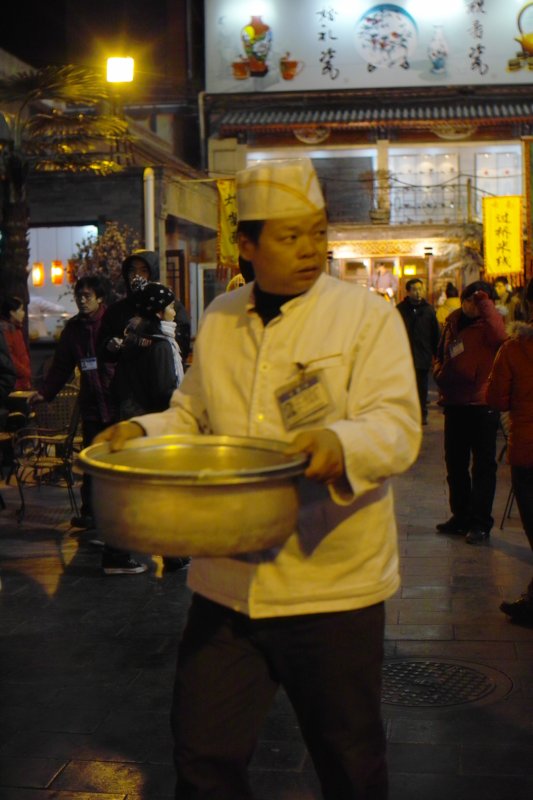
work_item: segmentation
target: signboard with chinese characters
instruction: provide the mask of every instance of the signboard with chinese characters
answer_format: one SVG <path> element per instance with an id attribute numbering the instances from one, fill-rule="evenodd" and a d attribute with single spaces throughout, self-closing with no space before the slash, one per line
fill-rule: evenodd
<path id="1" fill-rule="evenodd" d="M 522 196 L 507 196 L 505 197 L 489 197 L 483 199 L 484 262 L 486 275 L 494 277 L 502 275 L 507 276 L 523 272 L 522 223 Z"/>
<path id="2" fill-rule="evenodd" d="M 385 87 L 514 84 L 533 83 L 533 3 L 520 0 L 399 0 L 392 3 L 378 3 L 367 0 L 247 0 L 205 0 L 206 56 L 206 88 L 209 93 L 296 91 Z"/>
<path id="3" fill-rule="evenodd" d="M 238 219 L 236 199 L 235 180 L 231 179 L 219 179 L 217 183 L 219 202 L 219 214 L 217 236 L 217 267 L 223 270 L 227 269 L 236 270 L 238 266 L 237 223 Z"/>

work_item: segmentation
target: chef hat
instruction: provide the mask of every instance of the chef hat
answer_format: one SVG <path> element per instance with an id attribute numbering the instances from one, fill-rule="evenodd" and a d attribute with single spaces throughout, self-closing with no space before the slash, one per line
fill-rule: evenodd
<path id="1" fill-rule="evenodd" d="M 311 159 L 303 158 L 300 159 L 263 161 L 236 174 L 236 189 L 239 220 L 266 220 L 310 214 L 324 208 L 325 204 L 321 189 Z"/>
<path id="2" fill-rule="evenodd" d="M 155 316 L 158 311 L 162 311 L 171 303 L 175 300 L 175 294 L 168 288 L 159 283 L 151 282 L 147 282 L 137 291 L 134 294 L 135 305 L 141 316 Z"/>

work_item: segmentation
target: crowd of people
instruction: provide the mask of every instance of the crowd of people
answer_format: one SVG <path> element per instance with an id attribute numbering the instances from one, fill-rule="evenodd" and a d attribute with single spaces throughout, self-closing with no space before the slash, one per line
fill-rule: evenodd
<path id="1" fill-rule="evenodd" d="M 508 460 L 511 466 L 512 487 L 528 542 L 533 547 L 533 280 L 522 290 L 513 291 L 506 277 L 502 275 L 491 284 L 480 280 L 467 285 L 460 294 L 452 283 L 446 285 L 444 302 L 435 310 L 423 299 L 424 285 L 417 277 L 406 282 L 406 298 L 397 305 L 406 326 L 417 376 L 417 385 L 423 425 L 427 419 L 428 375 L 431 368 L 444 414 L 444 450 L 451 517 L 435 527 L 440 535 L 462 536 L 469 545 L 488 543 L 494 522 L 492 510 L 496 487 L 497 462 L 496 445 L 498 430 L 502 429 L 507 440 L 506 447 Z M 501 603 L 500 609 L 514 621 L 533 626 L 533 579 L 518 601 Z"/>
<path id="2" fill-rule="evenodd" d="M 190 369 L 183 369 L 191 343 L 187 317 L 171 290 L 159 282 L 157 254 L 145 250 L 133 252 L 122 264 L 126 296 L 106 308 L 104 288 L 97 276 L 80 276 L 73 290 L 79 312 L 66 323 L 42 384 L 32 387 L 29 355 L 23 331 L 25 304 L 16 297 L 5 298 L 1 307 L 0 358 L 0 401 L 15 388 L 33 389 L 32 404 L 51 401 L 77 370 L 84 445 L 103 440 L 119 451 L 129 439 L 172 432 L 262 437 L 286 442 L 288 453 L 305 453 L 309 460 L 301 486 L 298 527 L 281 547 L 236 558 L 193 558 L 187 579 L 194 596 L 180 646 L 171 712 L 180 800 L 251 798 L 247 770 L 264 717 L 280 684 L 293 704 L 326 799 L 386 800 L 385 738 L 380 713 L 385 601 L 399 588 L 398 552 L 391 480 L 414 463 L 428 416 L 428 388 L 432 374 L 444 414 L 444 449 L 451 517 L 437 525 L 438 535 L 462 536 L 469 545 L 488 544 L 493 524 L 492 507 L 496 484 L 496 442 L 500 413 L 508 414 L 508 453 L 514 493 L 529 543 L 533 541 L 533 280 L 520 298 L 503 276 L 492 284 L 478 279 L 461 290 L 448 283 L 444 301 L 437 310 L 425 299 L 425 284 L 418 276 L 406 282 L 405 297 L 396 306 L 390 300 L 400 288 L 386 268 L 378 270 L 373 293 L 327 276 L 327 216 L 324 198 L 310 159 L 260 163 L 237 173 L 238 239 L 244 284 L 216 298 L 202 316 Z M 147 566 L 102 541 L 102 569 L 106 575 L 143 573 Z M 500 607 L 515 622 L 533 624 L 533 578 L 522 597 Z M 89 477 L 83 477 L 81 514 L 71 524 L 88 530 L 95 524 Z M 164 559 L 168 570 L 189 566 L 189 559 Z"/>
<path id="3" fill-rule="evenodd" d="M 80 277 L 73 288 L 78 313 L 67 321 L 56 345 L 51 364 L 37 387 L 32 384 L 29 349 L 23 331 L 25 305 L 19 297 L 5 297 L 0 308 L 0 405 L 5 407 L 4 426 L 8 426 L 8 394 L 15 390 L 34 390 L 28 398 L 29 410 L 39 403 L 51 401 L 68 382 L 79 381 L 79 403 L 83 445 L 90 445 L 96 435 L 117 420 L 139 413 L 159 410 L 168 407 L 172 393 L 179 385 L 184 373 L 183 362 L 190 349 L 190 324 L 185 309 L 170 290 L 159 283 L 159 267 L 157 253 L 145 250 L 132 253 L 125 259 L 122 270 L 126 289 L 126 297 L 106 307 L 104 282 L 94 275 Z M 146 565 L 95 538 L 91 542 L 102 547 L 102 568 L 105 575 L 139 574 L 146 571 Z M 74 528 L 92 529 L 94 525 L 90 476 L 84 474 L 81 485 L 81 514 L 70 521 Z M 166 570 L 178 569 L 188 564 L 187 559 L 164 559 Z"/>

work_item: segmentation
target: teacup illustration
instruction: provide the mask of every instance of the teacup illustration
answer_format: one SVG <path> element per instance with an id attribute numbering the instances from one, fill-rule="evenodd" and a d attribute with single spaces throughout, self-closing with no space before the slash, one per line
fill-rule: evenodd
<path id="1" fill-rule="evenodd" d="M 232 63 L 232 68 L 233 78 L 237 80 L 242 80 L 248 78 L 250 75 L 250 63 L 248 59 L 241 58 Z"/>
<path id="2" fill-rule="evenodd" d="M 290 53 L 286 53 L 286 55 L 281 58 L 279 62 L 281 77 L 285 80 L 293 80 L 301 72 L 305 65 L 304 62 L 291 58 Z"/>

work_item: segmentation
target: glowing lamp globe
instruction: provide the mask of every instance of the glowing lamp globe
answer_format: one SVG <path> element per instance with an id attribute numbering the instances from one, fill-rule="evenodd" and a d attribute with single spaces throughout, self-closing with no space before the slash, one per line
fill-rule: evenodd
<path id="1" fill-rule="evenodd" d="M 34 262 L 32 266 L 32 285 L 35 287 L 39 287 L 44 285 L 45 274 L 43 262 Z"/>
<path id="2" fill-rule="evenodd" d="M 51 280 L 52 284 L 57 285 L 61 285 L 63 282 L 63 274 L 64 270 L 62 261 L 58 260 L 54 260 L 51 264 Z"/>
<path id="3" fill-rule="evenodd" d="M 107 59 L 107 82 L 114 83 L 119 83 L 132 82 L 134 73 L 134 59 L 130 57 L 112 57 Z"/>

